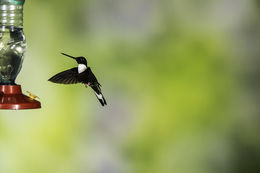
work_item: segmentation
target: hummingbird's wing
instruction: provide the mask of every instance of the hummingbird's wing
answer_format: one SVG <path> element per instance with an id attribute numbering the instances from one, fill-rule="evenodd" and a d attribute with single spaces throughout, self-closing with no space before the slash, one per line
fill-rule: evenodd
<path id="1" fill-rule="evenodd" d="M 55 75 L 48 80 L 49 81 L 56 83 L 65 84 L 74 84 L 79 83 L 78 76 L 78 68 L 76 67 L 74 68 L 72 68 L 68 70 L 61 72 Z"/>

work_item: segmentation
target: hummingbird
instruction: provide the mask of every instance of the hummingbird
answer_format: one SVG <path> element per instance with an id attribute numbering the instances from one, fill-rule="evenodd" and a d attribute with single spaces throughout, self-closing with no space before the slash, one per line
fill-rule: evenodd
<path id="1" fill-rule="evenodd" d="M 107 105 L 106 101 L 101 91 L 101 86 L 100 84 L 91 70 L 91 68 L 87 66 L 87 62 L 86 58 L 82 56 L 78 57 L 74 57 L 70 55 L 64 53 L 60 53 L 63 55 L 71 58 L 77 61 L 78 65 L 78 67 L 75 67 L 61 72 L 55 75 L 48 80 L 49 81 L 60 84 L 70 84 L 83 83 L 87 89 L 88 85 L 89 86 L 93 89 L 97 98 L 101 104 L 102 106 Z"/>

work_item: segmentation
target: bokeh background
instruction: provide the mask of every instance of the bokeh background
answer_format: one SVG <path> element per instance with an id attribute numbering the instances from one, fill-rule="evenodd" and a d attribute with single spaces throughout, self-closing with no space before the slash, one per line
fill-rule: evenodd
<path id="1" fill-rule="evenodd" d="M 16 81 L 22 85 L 24 91 L 29 91 L 39 96 L 43 108 L 38 110 L 0 111 L 0 173 L 221 173 L 249 173 L 260 172 L 260 119 L 259 98 L 260 80 L 260 4 L 258 0 L 159 0 L 75 0 L 71 1 L 57 0 L 27 0 L 24 7 L 24 26 L 28 47 L 22 69 Z M 61 55 L 60 51 L 76 56 L 86 56 L 91 67 L 102 85 L 103 91 L 109 106 L 101 107 L 93 92 L 82 85 L 57 85 L 47 81 L 52 75 L 77 65 L 74 61 Z"/>

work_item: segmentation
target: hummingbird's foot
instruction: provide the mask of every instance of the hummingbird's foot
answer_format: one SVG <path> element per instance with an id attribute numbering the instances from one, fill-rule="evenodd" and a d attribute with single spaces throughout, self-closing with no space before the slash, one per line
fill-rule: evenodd
<path id="1" fill-rule="evenodd" d="M 86 88 L 92 84 L 89 82 L 86 84 L 85 82 L 84 84 Z"/>
<path id="2" fill-rule="evenodd" d="M 89 82 L 86 84 L 85 82 L 84 84 L 86 88 L 89 86 L 91 86 L 91 83 Z"/>

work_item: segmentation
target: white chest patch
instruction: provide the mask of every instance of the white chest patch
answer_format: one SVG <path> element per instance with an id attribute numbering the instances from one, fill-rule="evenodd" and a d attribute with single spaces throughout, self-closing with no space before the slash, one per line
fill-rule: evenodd
<path id="1" fill-rule="evenodd" d="M 85 64 L 78 64 L 78 73 L 80 73 L 84 72 L 87 68 Z"/>

